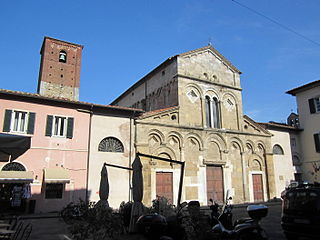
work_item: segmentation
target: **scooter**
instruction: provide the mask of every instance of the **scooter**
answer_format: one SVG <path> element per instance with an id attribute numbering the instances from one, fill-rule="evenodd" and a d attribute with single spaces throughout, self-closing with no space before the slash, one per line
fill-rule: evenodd
<path id="1" fill-rule="evenodd" d="M 250 217 L 251 218 L 243 218 L 236 221 L 234 225 L 232 223 L 232 205 L 228 202 L 233 199 L 227 196 L 223 207 L 221 213 L 218 218 L 215 219 L 216 223 L 213 227 L 208 233 L 208 239 L 241 240 L 264 240 L 268 239 L 266 232 L 262 229 L 260 225 L 260 221 L 263 217 L 267 216 L 268 211 L 268 207 L 264 205 L 250 205 L 247 207 L 247 211 Z"/>
<path id="2" fill-rule="evenodd" d="M 142 216 L 137 220 L 138 232 L 142 233 L 147 239 L 158 240 L 156 239 L 163 240 L 182 240 L 186 239 L 186 234 L 181 224 L 183 219 L 186 217 L 182 212 L 188 205 L 188 202 L 184 202 L 179 205 L 176 214 L 168 217 L 165 217 L 159 214 L 147 214 Z"/>

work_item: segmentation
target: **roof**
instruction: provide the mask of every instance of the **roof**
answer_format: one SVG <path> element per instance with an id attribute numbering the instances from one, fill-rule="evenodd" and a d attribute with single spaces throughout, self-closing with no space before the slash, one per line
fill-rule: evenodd
<path id="1" fill-rule="evenodd" d="M 300 131 L 302 130 L 293 126 L 287 125 L 289 124 L 274 122 L 269 122 L 267 123 L 257 123 L 259 124 L 265 128 L 276 128 L 286 130 Z"/>
<path id="2" fill-rule="evenodd" d="M 143 118 L 159 114 L 160 113 L 168 112 L 169 111 L 179 109 L 179 106 L 175 106 L 171 107 L 160 109 L 150 111 L 146 112 L 139 117 L 142 118 Z"/>
<path id="3" fill-rule="evenodd" d="M 314 81 L 310 83 L 304 85 L 290 90 L 285 93 L 290 94 L 294 96 L 299 93 L 302 92 L 309 90 L 313 88 L 318 87 L 320 86 L 320 80 L 315 80 L 317 81 Z"/>
<path id="4" fill-rule="evenodd" d="M 221 54 L 211 45 L 209 45 L 204 47 L 193 50 L 183 53 L 175 55 L 171 57 L 170 57 L 159 65 L 146 75 L 134 84 L 118 97 L 111 103 L 111 105 L 116 104 L 116 102 L 123 98 L 124 96 L 128 94 L 131 90 L 136 88 L 142 84 L 150 77 L 154 75 L 158 72 L 164 67 L 168 65 L 175 60 L 180 56 L 185 56 L 194 53 L 207 50 L 209 49 L 210 50 L 214 53 L 224 62 L 233 70 L 241 74 L 241 71 L 239 70 L 229 61 Z"/>
<path id="5" fill-rule="evenodd" d="M 49 97 L 43 96 L 39 94 L 28 93 L 24 92 L 1 89 L 0 90 L 0 96 L 3 95 L 8 96 L 21 97 L 26 99 L 41 100 L 42 100 L 41 103 L 43 103 L 43 99 L 50 102 L 68 104 L 72 105 L 76 105 L 90 108 L 91 109 L 115 110 L 123 111 L 127 112 L 131 112 L 138 115 L 144 112 L 142 109 L 133 108 L 118 106 L 104 105 L 100 104 L 88 103 L 90 102 L 77 101 L 64 98 L 56 97 Z"/>
<path id="6" fill-rule="evenodd" d="M 46 39 L 52 40 L 58 42 L 65 43 L 65 44 L 77 46 L 82 48 L 83 50 L 84 46 L 82 45 L 73 43 L 57 39 L 51 37 L 45 36 L 43 42 L 41 49 L 43 48 L 44 43 Z"/>
<path id="7" fill-rule="evenodd" d="M 255 126 L 260 130 L 266 134 L 271 135 L 271 134 L 267 129 L 263 127 L 258 123 L 253 120 L 253 119 L 246 115 L 243 115 L 244 119 L 246 120 Z"/>

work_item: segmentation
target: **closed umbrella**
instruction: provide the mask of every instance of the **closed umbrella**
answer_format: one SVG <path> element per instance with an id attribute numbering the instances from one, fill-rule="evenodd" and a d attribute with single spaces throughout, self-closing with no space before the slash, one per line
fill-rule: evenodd
<path id="1" fill-rule="evenodd" d="M 108 174 L 106 164 L 104 164 L 101 171 L 101 175 L 99 191 L 99 195 L 100 199 L 97 204 L 98 206 L 109 207 L 108 199 L 109 195 L 109 189 Z"/>
<path id="2" fill-rule="evenodd" d="M 136 222 L 139 217 L 144 214 L 144 205 L 142 204 L 143 194 L 143 183 L 142 166 L 141 161 L 139 156 L 136 156 L 136 157 L 132 165 L 133 172 L 132 179 L 132 186 L 133 186 L 132 190 L 133 202 L 134 200 L 132 207 L 130 224 L 129 229 L 130 232 L 135 232 L 136 230 Z"/>

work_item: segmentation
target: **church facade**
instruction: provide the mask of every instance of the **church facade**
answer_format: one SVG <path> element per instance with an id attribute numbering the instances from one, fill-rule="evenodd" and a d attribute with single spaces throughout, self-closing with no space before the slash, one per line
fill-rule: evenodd
<path id="1" fill-rule="evenodd" d="M 135 120 L 136 128 L 135 144 L 137 152 L 185 162 L 185 168 L 182 193 L 182 201 L 198 200 L 202 205 L 206 205 L 210 198 L 221 202 L 227 194 L 233 197 L 233 202 L 237 203 L 253 201 L 262 201 L 275 197 L 275 181 L 270 133 L 248 117 L 243 115 L 242 98 L 242 90 L 240 84 L 240 76 L 241 72 L 215 49 L 210 45 L 199 49 L 174 56 L 168 59 L 140 80 L 115 100 L 112 105 L 141 108 L 147 112 Z M 165 196 L 172 202 L 176 204 L 180 178 L 180 166 L 160 161 L 150 158 L 142 158 L 144 174 L 144 202 L 149 203 L 158 196 Z"/>

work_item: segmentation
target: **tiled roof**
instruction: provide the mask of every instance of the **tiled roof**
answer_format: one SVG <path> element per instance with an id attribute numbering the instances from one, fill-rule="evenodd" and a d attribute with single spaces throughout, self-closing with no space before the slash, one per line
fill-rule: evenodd
<path id="1" fill-rule="evenodd" d="M 158 114 L 164 112 L 170 111 L 175 109 L 179 109 L 179 107 L 178 106 L 174 106 L 172 107 L 171 107 L 160 109 L 155 110 L 146 112 L 139 117 L 142 118 L 143 118 Z"/>
<path id="2" fill-rule="evenodd" d="M 301 129 L 294 127 L 284 123 L 273 122 L 270 122 L 266 123 L 257 123 L 259 124 L 265 128 L 271 127 L 280 128 L 291 130 L 295 130 L 297 131 L 301 130 Z"/>
<path id="3" fill-rule="evenodd" d="M 13 96 L 17 96 L 42 100 L 46 100 L 50 101 L 63 103 L 70 104 L 76 104 L 88 106 L 110 109 L 121 110 L 141 113 L 145 112 L 141 109 L 131 108 L 119 106 L 107 105 L 90 103 L 88 102 L 71 100 L 66 98 L 56 97 L 49 97 L 43 96 L 39 94 L 29 93 L 25 92 L 8 90 L 4 89 L 0 89 L 0 94 L 10 95 Z"/>
<path id="4" fill-rule="evenodd" d="M 311 89 L 315 87 L 319 87 L 320 85 L 320 80 L 315 80 L 317 81 L 314 81 L 310 83 L 304 85 L 290 90 L 285 93 L 290 94 L 294 96 L 298 93 Z"/>
<path id="5" fill-rule="evenodd" d="M 245 119 L 255 126 L 259 129 L 266 134 L 271 135 L 269 131 L 265 128 L 263 127 L 258 123 L 246 115 L 243 115 L 244 119 Z"/>

